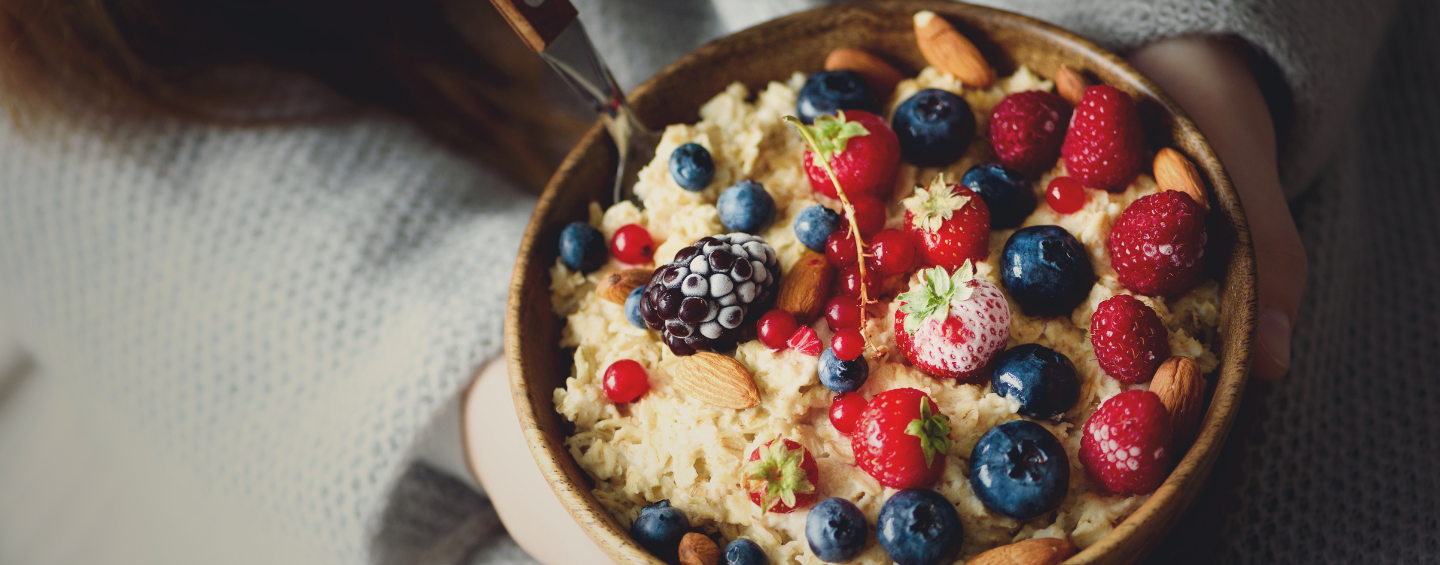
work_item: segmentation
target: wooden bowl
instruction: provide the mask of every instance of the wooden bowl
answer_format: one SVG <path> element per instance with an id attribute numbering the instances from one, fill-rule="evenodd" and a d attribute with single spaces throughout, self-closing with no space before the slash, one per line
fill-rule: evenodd
<path id="1" fill-rule="evenodd" d="M 1162 486 L 1136 511 L 1101 540 L 1080 552 L 1065 563 L 1132 563 L 1147 553 L 1173 526 L 1202 487 L 1234 419 L 1246 381 L 1257 312 L 1253 252 L 1240 200 L 1213 150 L 1180 108 L 1160 89 L 1118 57 L 1069 32 L 1032 18 L 992 9 L 942 1 L 906 0 L 851 3 L 808 11 L 763 24 L 710 43 L 671 64 L 633 91 L 629 99 L 643 121 L 653 125 L 696 122 L 700 106 L 736 80 L 757 92 L 770 81 L 783 81 L 796 71 L 819 71 L 828 52 L 839 47 L 857 47 L 883 55 L 911 77 L 926 65 L 915 44 L 911 18 L 918 10 L 931 10 L 946 17 L 976 44 L 1001 76 L 1009 75 L 1020 63 L 1049 78 L 1062 63 L 1134 95 L 1140 109 L 1151 148 L 1174 147 L 1195 162 L 1210 188 L 1211 276 L 1222 281 L 1222 305 L 1217 342 L 1220 368 L 1208 381 L 1209 406 L 1194 444 Z M 614 164 L 602 129 L 597 124 L 572 151 L 547 186 L 527 229 L 513 274 L 506 321 L 506 351 L 514 401 L 528 445 L 556 495 L 593 541 L 618 563 L 659 565 L 593 497 L 589 479 L 564 447 L 567 426 L 553 405 L 553 390 L 564 385 L 570 371 L 570 356 L 558 347 L 563 320 L 551 312 L 548 268 L 556 262 L 558 236 L 565 223 L 586 219 L 588 203 L 608 200 Z"/>

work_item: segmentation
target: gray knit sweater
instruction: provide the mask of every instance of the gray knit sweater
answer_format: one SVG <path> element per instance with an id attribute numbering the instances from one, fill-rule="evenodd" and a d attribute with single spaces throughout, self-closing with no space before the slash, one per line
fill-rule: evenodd
<path id="1" fill-rule="evenodd" d="M 526 559 L 504 535 L 481 493 L 414 458 L 437 418 L 479 366 L 499 353 L 505 282 L 533 200 L 471 160 L 447 151 L 404 123 L 375 115 L 341 124 L 237 130 L 170 122 L 120 130 L 99 121 L 91 129 L 25 137 L 0 120 L 0 321 L 77 413 L 77 436 L 113 448 L 78 480 L 133 494 L 135 476 L 175 476 L 174 488 L 196 495 L 171 505 L 192 524 L 182 541 L 170 529 L 133 526 L 162 519 L 148 507 L 78 502 L 61 494 L 21 496 L 45 474 L 3 459 L 29 453 L 5 436 L 23 394 L 9 395 L 0 382 L 0 525 L 23 524 L 42 509 L 52 515 L 95 514 L 93 524 L 131 523 L 134 562 L 215 561 L 214 547 L 238 547 L 235 562 L 522 562 Z M 1122 52 L 1156 38 L 1191 33 L 1232 35 L 1246 40 L 1278 68 L 1295 104 L 1283 151 L 1287 192 L 1302 195 L 1293 203 L 1312 259 L 1312 283 L 1297 327 L 1294 374 L 1280 385 L 1255 387 L 1207 497 L 1157 554 L 1168 562 L 1440 562 L 1435 439 L 1440 433 L 1440 346 L 1434 329 L 1440 276 L 1440 199 L 1431 188 L 1440 182 L 1440 40 L 1440 7 L 1419 0 L 1405 4 L 1351 0 L 997 0 L 984 2 L 1045 18 Z M 821 1 L 588 0 L 577 2 L 593 37 L 626 87 L 711 38 Z M 0 526 L 0 562 L 77 561 L 91 536 L 38 542 Z M 233 527 L 265 551 L 231 542 Z"/>

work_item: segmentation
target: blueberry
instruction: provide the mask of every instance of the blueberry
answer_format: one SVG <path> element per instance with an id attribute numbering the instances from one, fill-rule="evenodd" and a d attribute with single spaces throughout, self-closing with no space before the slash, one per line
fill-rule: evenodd
<path id="1" fill-rule="evenodd" d="M 838 358 L 832 349 L 826 349 L 821 355 L 819 361 L 819 379 L 825 387 L 837 393 L 850 392 L 856 391 L 864 384 L 868 377 L 868 363 L 862 355 L 851 361 L 844 361 Z"/>
<path id="2" fill-rule="evenodd" d="M 638 328 L 645 329 L 648 327 L 645 321 L 641 315 L 639 306 L 646 287 L 645 285 L 641 285 L 632 290 L 627 297 L 624 307 L 625 316 L 631 324 Z"/>
<path id="3" fill-rule="evenodd" d="M 1036 344 L 1022 344 L 1002 353 L 996 363 L 991 380 L 992 391 L 1001 396 L 1014 399 L 1020 402 L 1019 413 L 1036 419 L 1054 419 L 1070 409 L 1078 399 L 1080 386 L 1075 367 L 1068 357 L 1052 349 Z"/>
<path id="4" fill-rule="evenodd" d="M 760 183 L 749 180 L 745 180 L 725 190 L 718 199 L 716 205 L 721 222 L 728 230 L 752 233 L 756 233 L 769 225 L 775 214 L 776 207 L 773 199 Z"/>
<path id="5" fill-rule="evenodd" d="M 586 273 L 596 270 L 606 262 L 608 254 L 605 238 L 601 232 L 585 222 L 572 222 L 564 228 L 560 236 L 560 256 L 563 263 L 572 270 Z"/>
<path id="6" fill-rule="evenodd" d="M 830 234 L 841 226 L 841 218 L 839 214 L 822 205 L 817 204 L 803 209 L 796 217 L 793 224 L 797 239 L 808 248 L 814 251 L 823 253 Z"/>
<path id="7" fill-rule="evenodd" d="M 918 92 L 899 105 L 892 120 L 892 128 L 899 139 L 902 156 L 912 164 L 930 167 L 946 165 L 958 159 L 966 150 L 975 134 L 976 122 L 970 106 L 965 100 L 950 92 L 937 89 L 926 89 Z"/>
<path id="8" fill-rule="evenodd" d="M 1068 316 L 1073 309 L 1088 297 L 1095 277 L 1086 249 L 1066 230 L 1058 226 L 1046 225 L 1022 228 L 1013 233 L 1005 244 L 1001 258 L 1001 280 L 1025 314 L 1032 316 Z"/>
<path id="9" fill-rule="evenodd" d="M 642 508 L 640 515 L 631 527 L 631 536 L 651 553 L 668 562 L 675 561 L 677 557 L 679 544 L 684 534 L 689 531 L 690 525 L 687 517 L 681 510 L 671 507 L 669 500 L 662 500 Z"/>
<path id="10" fill-rule="evenodd" d="M 686 143 L 675 149 L 670 156 L 669 165 L 672 177 L 677 184 L 687 190 L 694 192 L 703 190 L 710 184 L 715 172 L 715 166 L 711 153 L 704 147 L 695 143 Z"/>
<path id="11" fill-rule="evenodd" d="M 982 436 L 972 451 L 969 478 L 973 492 L 986 507 L 1004 516 L 1019 520 L 1025 520 L 1041 516 L 1058 508 L 1068 492 L 1070 467 L 1067 454 L 1060 442 L 1045 428 L 1034 422 L 1026 420 L 1017 420 L 996 426 Z"/>
<path id="12" fill-rule="evenodd" d="M 993 162 L 988 162 L 972 166 L 962 177 L 961 184 L 980 195 L 990 211 L 991 229 L 1008 229 L 1018 226 L 1036 207 L 1036 198 L 1030 183 L 1018 172 Z"/>
<path id="13" fill-rule="evenodd" d="M 857 72 L 846 70 L 815 73 L 810 76 L 798 94 L 796 107 L 800 120 L 810 125 L 817 116 L 835 114 L 837 110 L 849 110 L 854 109 L 875 112 L 876 108 L 861 76 Z"/>
<path id="14" fill-rule="evenodd" d="M 898 565 L 933 565 L 954 557 L 959 550 L 962 539 L 962 526 L 954 505 L 945 497 L 934 491 L 926 489 L 906 489 L 893 494 L 881 508 L 876 525 L 878 541 L 888 556 Z"/>
<path id="15" fill-rule="evenodd" d="M 725 546 L 720 562 L 721 565 L 769 565 L 769 559 L 756 543 L 748 539 L 738 538 Z"/>
<path id="16" fill-rule="evenodd" d="M 810 510 L 806 519 L 805 532 L 807 542 L 812 552 L 822 561 L 836 563 L 847 561 L 855 557 L 863 550 L 866 539 L 868 527 L 864 516 L 854 504 L 844 498 L 832 497 L 816 503 Z"/>

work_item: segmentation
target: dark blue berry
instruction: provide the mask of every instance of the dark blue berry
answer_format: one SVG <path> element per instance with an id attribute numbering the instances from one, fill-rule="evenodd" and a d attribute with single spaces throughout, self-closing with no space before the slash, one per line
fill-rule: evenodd
<path id="1" fill-rule="evenodd" d="M 918 92 L 899 105 L 892 120 L 892 128 L 898 137 L 902 155 L 907 161 L 918 166 L 934 167 L 948 164 L 959 158 L 966 150 L 975 134 L 976 122 L 970 106 L 965 100 L 950 92 L 937 89 L 926 89 Z"/>
<path id="2" fill-rule="evenodd" d="M 715 166 L 711 153 L 704 147 L 695 143 L 686 143 L 675 149 L 670 156 L 669 165 L 672 177 L 677 184 L 688 191 L 697 192 L 706 188 L 713 178 L 715 171 Z"/>
<path id="3" fill-rule="evenodd" d="M 793 224 L 797 239 L 808 248 L 814 251 L 823 253 L 829 236 L 841 226 L 841 218 L 839 214 L 822 205 L 817 204 L 803 209 L 796 217 Z"/>
<path id="4" fill-rule="evenodd" d="M 1075 367 L 1068 357 L 1052 349 L 1036 344 L 1022 344 L 1004 352 L 997 361 L 991 379 L 992 390 L 1000 396 L 1015 399 L 1020 403 L 1019 413 L 1036 419 L 1053 419 L 1068 411 L 1075 403 L 1079 396 L 1080 386 Z"/>
<path id="5" fill-rule="evenodd" d="M 721 555 L 720 565 L 769 565 L 769 558 L 756 543 L 748 539 L 738 538 L 727 545 Z"/>
<path id="6" fill-rule="evenodd" d="M 560 256 L 563 263 L 572 270 L 586 273 L 596 270 L 604 264 L 609 256 L 604 236 L 601 232 L 585 222 L 572 222 L 564 228 L 560 236 Z"/>
<path id="7" fill-rule="evenodd" d="M 887 555 L 898 565 L 934 565 L 953 558 L 958 551 L 962 540 L 962 526 L 954 505 L 945 497 L 934 491 L 926 489 L 906 489 L 895 493 L 883 505 L 878 517 L 876 527 L 878 540 Z"/>
<path id="8" fill-rule="evenodd" d="M 1036 198 L 1030 183 L 1018 172 L 996 163 L 988 162 L 972 166 L 962 177 L 961 184 L 980 195 L 990 211 L 991 229 L 995 230 L 1015 228 L 1033 211 L 1036 205 Z"/>
<path id="9" fill-rule="evenodd" d="M 1086 249 L 1069 232 L 1058 226 L 1044 225 L 1022 228 L 1013 233 L 1005 244 L 1001 259 L 1001 281 L 1027 316 L 1066 316 L 1089 295 L 1095 277 Z"/>
<path id="10" fill-rule="evenodd" d="M 868 378 L 868 363 L 862 355 L 851 361 L 844 361 L 838 358 L 832 349 L 827 349 L 820 355 L 818 372 L 821 383 L 827 388 L 838 393 L 857 391 Z"/>
<path id="11" fill-rule="evenodd" d="M 1068 492 L 1070 466 L 1066 452 L 1054 435 L 1037 423 L 1026 420 L 1015 420 L 995 427 L 983 435 L 972 451 L 969 478 L 973 492 L 986 507 L 1004 516 L 1019 520 L 1025 520 L 1041 516 L 1058 508 Z"/>
<path id="12" fill-rule="evenodd" d="M 745 180 L 725 190 L 718 199 L 716 205 L 720 221 L 728 230 L 752 233 L 756 233 L 768 226 L 773 219 L 776 208 L 774 200 L 759 182 Z"/>
<path id="13" fill-rule="evenodd" d="M 863 550 L 866 539 L 868 527 L 864 516 L 854 504 L 844 498 L 832 497 L 816 503 L 810 510 L 806 519 L 805 532 L 807 542 L 812 552 L 822 561 L 836 563 L 847 561 L 855 557 Z"/>
<path id="14" fill-rule="evenodd" d="M 837 110 L 862 110 L 875 112 L 875 105 L 861 76 L 853 71 L 842 70 L 816 73 L 809 77 L 798 94 L 796 107 L 800 120 L 810 125 L 817 116 L 835 114 Z"/>
<path id="15" fill-rule="evenodd" d="M 689 531 L 690 525 L 687 516 L 678 509 L 671 507 L 668 500 L 662 500 L 642 508 L 640 515 L 631 527 L 631 536 L 651 553 L 668 562 L 677 560 L 678 547 L 683 535 Z"/>
<path id="16" fill-rule="evenodd" d="M 638 328 L 645 329 L 648 327 L 640 312 L 640 302 L 645 290 L 645 285 L 641 285 L 632 290 L 627 297 L 624 307 L 624 311 L 627 319 L 631 324 Z"/>

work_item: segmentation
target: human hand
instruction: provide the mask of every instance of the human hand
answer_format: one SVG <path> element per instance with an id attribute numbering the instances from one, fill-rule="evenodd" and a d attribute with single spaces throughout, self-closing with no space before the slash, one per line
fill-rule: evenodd
<path id="1" fill-rule="evenodd" d="M 1129 62 L 1165 90 L 1184 109 L 1206 137 L 1225 166 L 1245 208 L 1257 262 L 1259 315 L 1256 350 L 1252 359 L 1251 373 L 1264 380 L 1280 379 L 1289 370 L 1292 327 L 1308 276 L 1308 261 L 1279 180 L 1276 139 L 1272 117 L 1249 63 L 1234 45 L 1221 39 L 1198 37 L 1181 37 L 1156 41 L 1129 55 Z"/>

